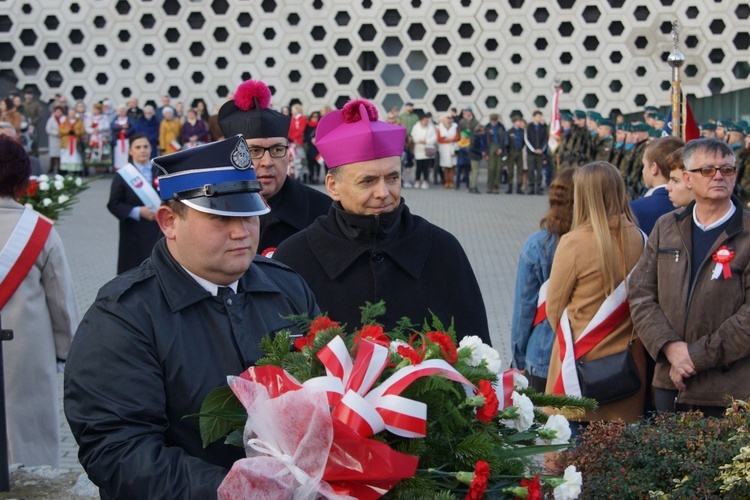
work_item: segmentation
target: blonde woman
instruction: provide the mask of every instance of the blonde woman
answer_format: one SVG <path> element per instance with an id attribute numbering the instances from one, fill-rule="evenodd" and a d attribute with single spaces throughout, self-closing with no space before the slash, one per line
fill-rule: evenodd
<path id="1" fill-rule="evenodd" d="M 575 365 L 580 362 L 587 362 L 625 351 L 632 340 L 632 352 L 640 379 L 640 390 L 629 396 L 599 405 L 598 409 L 569 417 L 574 437 L 591 420 L 621 420 L 633 423 L 643 412 L 646 388 L 646 366 L 645 351 L 634 330 L 627 303 L 627 283 L 622 283 L 638 261 L 644 247 L 645 237 L 637 227 L 629 207 L 625 185 L 617 169 L 607 162 L 594 162 L 579 168 L 574 174 L 574 201 L 572 230 L 560 238 L 553 262 L 547 289 L 546 310 L 550 324 L 557 334 L 551 355 L 546 392 L 550 393 L 580 395 L 581 389 Z M 579 338 L 586 338 L 587 342 L 578 342 Z"/>
<path id="2" fill-rule="evenodd" d="M 169 106 L 165 106 L 162 110 L 162 120 L 159 126 L 159 148 L 162 154 L 171 154 L 181 149 L 180 136 L 182 125 L 181 120 L 175 116 L 174 110 Z"/>
<path id="3" fill-rule="evenodd" d="M 442 113 L 439 118 L 439 123 L 437 128 L 438 154 L 439 167 L 442 168 L 443 174 L 445 181 L 444 188 L 455 188 L 454 177 L 456 162 L 457 143 L 459 139 L 458 126 L 448 113 Z"/>

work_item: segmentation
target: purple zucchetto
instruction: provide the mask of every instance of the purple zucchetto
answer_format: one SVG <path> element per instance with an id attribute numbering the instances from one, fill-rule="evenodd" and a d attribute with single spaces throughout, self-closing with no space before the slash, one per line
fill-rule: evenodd
<path id="1" fill-rule="evenodd" d="M 361 99 L 348 102 L 342 109 L 330 112 L 323 116 L 318 124 L 315 139 L 315 144 L 329 169 L 353 163 L 396 156 L 400 157 L 403 151 L 406 134 L 406 127 L 379 121 L 377 108 L 369 101 Z"/>

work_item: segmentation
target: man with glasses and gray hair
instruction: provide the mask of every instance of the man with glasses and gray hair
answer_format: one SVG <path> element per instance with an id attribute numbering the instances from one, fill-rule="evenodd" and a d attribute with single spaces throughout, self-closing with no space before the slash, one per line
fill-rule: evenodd
<path id="1" fill-rule="evenodd" d="M 678 411 L 701 410 L 705 416 L 722 416 L 731 396 L 742 400 L 750 397 L 750 315 L 750 213 L 744 211 L 740 200 L 732 195 L 737 176 L 736 159 L 731 147 L 717 139 L 703 138 L 690 141 L 683 148 L 684 180 L 696 199 L 683 209 L 663 215 L 656 223 L 640 260 L 630 280 L 629 302 L 636 333 L 656 362 L 653 384 L 655 408 L 659 411 Z"/>
<path id="2" fill-rule="evenodd" d="M 260 233 L 259 254 L 270 258 L 278 245 L 287 238 L 310 225 L 318 216 L 327 214 L 332 201 L 328 196 L 295 180 L 287 175 L 290 160 L 288 142 L 288 134 L 291 117 L 269 108 L 271 93 L 267 85 L 259 80 L 247 80 L 239 86 L 232 99 L 221 107 L 218 114 L 219 125 L 226 138 L 241 134 L 245 136 L 257 177 L 262 186 L 261 194 L 271 209 L 270 213 L 260 217 Z"/>

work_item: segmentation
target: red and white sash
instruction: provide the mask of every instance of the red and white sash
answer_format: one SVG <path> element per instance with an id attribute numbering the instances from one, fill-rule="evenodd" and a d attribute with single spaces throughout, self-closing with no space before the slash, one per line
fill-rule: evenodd
<path id="1" fill-rule="evenodd" d="M 25 209 L 10 237 L 0 252 L 0 310 L 6 304 L 26 277 L 44 246 L 50 233 L 53 224 L 51 220 L 31 210 Z"/>
<path id="2" fill-rule="evenodd" d="M 161 200 L 159 195 L 151 184 L 149 184 L 145 178 L 137 168 L 133 164 L 129 163 L 117 169 L 117 174 L 121 176 L 124 181 L 137 196 L 144 206 L 150 206 L 155 211 L 160 207 Z"/>
<path id="3" fill-rule="evenodd" d="M 547 291 L 549 280 L 547 280 L 541 285 L 538 296 L 537 305 L 537 309 L 533 324 L 533 328 L 547 319 L 546 302 L 547 295 Z"/>
<path id="4" fill-rule="evenodd" d="M 576 361 L 590 351 L 617 328 L 627 317 L 630 312 L 626 284 L 633 273 L 634 267 L 623 282 L 621 282 L 611 295 L 606 298 L 594 316 L 579 337 L 574 343 L 568 315 L 568 307 L 564 310 L 556 333 L 559 346 L 561 368 L 552 393 L 581 397 L 581 390 L 576 368 Z M 648 237 L 642 232 L 644 239 L 644 248 Z"/>

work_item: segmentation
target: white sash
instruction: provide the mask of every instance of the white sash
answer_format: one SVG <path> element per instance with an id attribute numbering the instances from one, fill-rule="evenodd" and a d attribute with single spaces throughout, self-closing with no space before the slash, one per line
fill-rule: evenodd
<path id="1" fill-rule="evenodd" d="M 161 199 L 155 190 L 134 165 L 128 163 L 117 170 L 117 172 L 138 197 L 145 206 L 150 206 L 155 212 L 161 204 Z"/>

